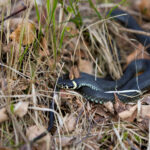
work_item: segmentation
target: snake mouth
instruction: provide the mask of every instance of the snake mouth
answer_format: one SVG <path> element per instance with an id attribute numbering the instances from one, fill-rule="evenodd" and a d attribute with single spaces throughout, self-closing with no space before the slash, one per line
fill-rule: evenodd
<path id="1" fill-rule="evenodd" d="M 68 89 L 68 86 L 65 84 L 59 84 L 61 83 L 57 84 L 57 87 L 63 89 Z"/>
<path id="2" fill-rule="evenodd" d="M 72 82 L 68 82 L 68 80 L 64 80 L 66 81 L 58 82 L 57 85 L 58 88 L 67 89 L 73 89 L 74 86 L 73 86 Z"/>
<path id="3" fill-rule="evenodd" d="M 73 81 L 67 80 L 65 80 L 61 82 L 58 82 L 57 87 L 64 89 L 76 89 L 77 87 L 77 83 L 76 82 L 72 80 Z"/>

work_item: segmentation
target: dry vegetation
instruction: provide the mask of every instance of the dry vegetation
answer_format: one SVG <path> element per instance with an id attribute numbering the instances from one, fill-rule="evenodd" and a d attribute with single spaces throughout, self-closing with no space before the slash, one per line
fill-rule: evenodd
<path id="1" fill-rule="evenodd" d="M 48 135 L 33 144 L 32 148 L 37 150 L 60 149 L 104 149 L 132 149 L 137 150 L 150 148 L 150 136 L 149 132 L 150 126 L 149 122 L 150 114 L 150 99 L 148 94 L 143 97 L 137 102 L 133 104 L 124 104 L 119 101 L 117 97 L 115 104 L 109 103 L 102 105 L 88 102 L 80 95 L 72 91 L 60 91 L 57 94 L 55 84 L 60 76 L 68 71 L 70 74 L 70 78 L 79 77 L 79 71 L 95 74 L 96 73 L 102 77 L 110 74 L 113 79 L 117 79 L 121 76 L 126 65 L 136 58 L 150 58 L 144 51 L 144 47 L 135 40 L 130 40 L 135 38 L 130 31 L 108 18 L 106 20 L 105 15 L 108 10 L 116 6 L 129 11 L 138 21 L 146 31 L 150 30 L 148 21 L 142 21 L 143 17 L 150 21 L 149 14 L 150 9 L 146 6 L 147 11 L 142 14 L 138 11 L 145 9 L 143 2 L 136 6 L 130 1 L 105 1 L 74 1 L 70 0 L 66 1 L 58 0 L 37 1 L 37 4 L 34 1 L 0 0 L 1 21 L 4 18 L 26 6 L 27 8 L 13 17 L 2 22 L 0 28 L 0 117 L 0 150 L 5 149 L 31 149 L 22 146 L 47 129 L 49 120 L 49 105 L 51 101 L 55 99 L 57 110 L 55 110 L 55 120 L 54 127 Z M 109 50 L 110 44 L 114 52 Z M 121 51 L 118 53 L 118 46 Z M 138 5 L 140 10 L 137 10 Z"/>

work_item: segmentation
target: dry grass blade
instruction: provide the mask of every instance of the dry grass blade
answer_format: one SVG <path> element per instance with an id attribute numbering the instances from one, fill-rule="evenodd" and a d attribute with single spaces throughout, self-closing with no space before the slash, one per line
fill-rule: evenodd
<path id="1" fill-rule="evenodd" d="M 119 135 L 119 131 L 114 127 L 113 129 L 118 139 L 121 146 L 121 149 L 126 150 L 127 150 L 127 149 L 122 141 L 122 137 Z"/>

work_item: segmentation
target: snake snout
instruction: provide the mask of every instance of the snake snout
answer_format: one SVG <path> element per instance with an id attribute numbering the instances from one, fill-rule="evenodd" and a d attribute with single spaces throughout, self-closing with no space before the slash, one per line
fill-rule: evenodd
<path id="1" fill-rule="evenodd" d="M 74 86 L 72 82 L 70 80 L 69 82 L 63 83 L 64 88 L 67 89 L 74 89 Z"/>
<path id="2" fill-rule="evenodd" d="M 57 87 L 64 89 L 67 89 L 69 87 L 64 83 L 59 83 L 58 82 Z"/>
<path id="3" fill-rule="evenodd" d="M 61 81 L 60 83 L 60 80 L 57 84 L 58 87 L 64 89 L 73 89 L 74 85 L 73 86 L 72 81 L 71 83 L 69 79 L 69 81 L 65 80 L 67 81 Z"/>
<path id="4" fill-rule="evenodd" d="M 74 81 L 69 80 L 65 80 L 61 82 L 58 82 L 57 86 L 60 88 L 65 89 L 76 89 L 77 87 L 77 83 Z"/>

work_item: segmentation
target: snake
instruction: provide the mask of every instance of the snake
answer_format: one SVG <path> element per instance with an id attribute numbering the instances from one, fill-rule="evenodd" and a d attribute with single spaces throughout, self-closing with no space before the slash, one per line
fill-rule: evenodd
<path id="1" fill-rule="evenodd" d="M 58 78 L 57 87 L 60 89 L 70 89 L 75 91 L 82 95 L 86 100 L 96 103 L 98 103 L 102 104 L 109 101 L 114 102 L 115 102 L 116 95 L 117 96 L 119 100 L 125 103 L 132 102 L 139 99 L 143 94 L 149 90 L 150 90 L 150 60 L 146 59 L 136 59 L 138 60 L 133 60 L 127 67 L 124 72 L 121 78 L 117 80 L 109 80 L 105 78 L 102 78 L 82 72 L 80 72 L 80 76 L 78 78 L 74 78 L 73 80 L 69 79 L 69 74 L 66 74 Z M 127 28 L 130 29 L 140 31 L 144 31 L 132 16 L 127 12 L 120 9 L 116 9 L 112 11 L 111 10 L 110 17 L 119 22 Z M 137 34 L 136 31 L 134 34 L 136 38 L 142 45 L 146 47 L 146 51 L 150 54 L 150 37 L 146 35 L 141 34 Z M 139 72 L 143 72 L 140 74 L 139 76 Z"/>

